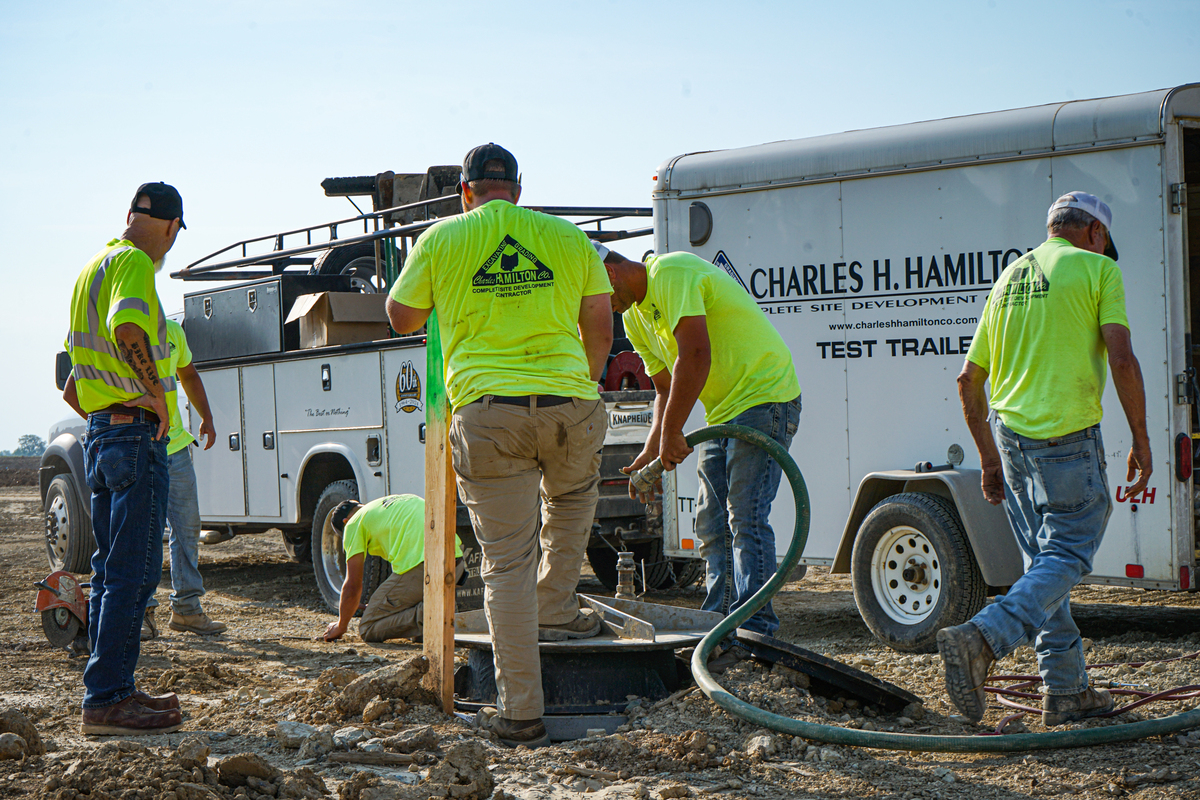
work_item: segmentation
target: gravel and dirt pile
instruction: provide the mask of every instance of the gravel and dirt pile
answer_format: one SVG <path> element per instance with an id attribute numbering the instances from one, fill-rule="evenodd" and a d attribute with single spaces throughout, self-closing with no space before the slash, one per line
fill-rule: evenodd
<path id="1" fill-rule="evenodd" d="M 418 684 L 426 665 L 417 648 L 406 644 L 368 645 L 351 636 L 335 644 L 311 641 L 330 619 L 314 586 L 310 566 L 288 562 L 276 534 L 247 537 L 200 550 L 208 613 L 230 625 L 227 634 L 205 638 L 168 631 L 144 645 L 137 675 L 143 690 L 179 692 L 184 710 L 183 731 L 123 741 L 79 735 L 82 661 L 48 645 L 32 612 L 33 582 L 46 574 L 38 493 L 30 487 L 0 490 L 0 723 L 0 796 L 62 800 L 415 800 L 562 800 L 585 796 L 615 800 L 670 800 L 708 795 L 736 798 L 849 798 L 1010 800 L 1043 796 L 1163 798 L 1200 797 L 1200 731 L 1118 746 L 1005 755 L 911 754 L 829 745 L 767 731 L 731 717 L 693 689 L 663 701 L 633 700 L 627 725 L 614 734 L 583 739 L 536 751 L 503 749 L 458 718 L 443 714 Z M 782 638 L 845 662 L 910 691 L 925 702 L 889 712 L 849 697 L 815 694 L 803 674 L 751 661 L 741 662 L 722 677 L 723 686 L 749 702 L 807 721 L 862 729 L 939 734 L 979 734 L 994 729 L 1013 712 L 994 701 L 980 726 L 959 718 L 944 698 L 938 657 L 895 653 L 875 642 L 856 615 L 848 580 L 812 573 L 776 598 Z M 1117 665 L 1094 670 L 1095 678 L 1150 691 L 1199 682 L 1200 662 L 1187 656 L 1200 650 L 1200 596 L 1085 586 L 1072 600 L 1089 645 L 1088 662 Z M 1035 675 L 1033 652 L 1024 649 L 1000 664 L 996 674 Z M 1197 702 L 1151 705 L 1099 725 L 1168 714 Z M 702 595 L 694 589 L 656 595 L 655 601 L 697 606 Z M 1008 722 L 1008 732 L 1045 730 L 1036 714 Z M 167 574 L 157 597 L 169 609 Z"/>
<path id="2" fill-rule="evenodd" d="M 0 487 L 38 486 L 38 471 L 40 459 L 36 457 L 24 457 L 0 456 Z"/>

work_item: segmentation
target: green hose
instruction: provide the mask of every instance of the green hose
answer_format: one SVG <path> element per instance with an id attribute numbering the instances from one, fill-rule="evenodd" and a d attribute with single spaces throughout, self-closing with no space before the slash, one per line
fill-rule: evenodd
<path id="1" fill-rule="evenodd" d="M 995 753 L 1110 744 L 1175 733 L 1200 726 L 1200 710 L 1194 710 L 1163 718 L 1118 725 L 1053 732 L 986 736 L 940 736 L 867 731 L 811 723 L 771 713 L 740 700 L 722 688 L 708 672 L 706 664 L 715 646 L 767 604 L 780 589 L 804 550 L 810 526 L 810 508 L 807 488 L 798 466 L 782 446 L 764 433 L 745 426 L 724 424 L 705 427 L 686 436 L 689 447 L 716 438 L 737 438 L 762 448 L 780 465 L 790 484 L 795 499 L 796 521 L 792 542 L 775 575 L 744 605 L 725 619 L 706 635 L 695 649 L 691 663 L 692 674 L 704 694 L 729 713 L 762 727 L 813 741 L 850 746 L 909 751 Z"/>

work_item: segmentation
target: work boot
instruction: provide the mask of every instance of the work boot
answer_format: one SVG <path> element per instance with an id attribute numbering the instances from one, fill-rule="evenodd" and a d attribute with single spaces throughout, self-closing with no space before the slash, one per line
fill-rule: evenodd
<path id="1" fill-rule="evenodd" d="M 581 639 L 594 637 L 600 632 L 601 626 L 600 616 L 590 610 L 580 610 L 572 621 L 559 625 L 539 625 L 538 637 L 539 641 L 562 641 L 568 639 Z"/>
<path id="2" fill-rule="evenodd" d="M 974 722 L 980 722 L 986 709 L 985 686 L 990 669 L 995 660 L 993 652 L 976 626 L 970 622 L 940 630 L 936 637 L 939 652 L 944 663 L 946 690 L 953 703 L 962 714 Z"/>
<path id="3" fill-rule="evenodd" d="M 153 608 L 147 608 L 144 614 L 140 635 L 141 641 L 147 641 L 155 639 L 159 636 L 159 631 L 156 622 Z"/>
<path id="4" fill-rule="evenodd" d="M 176 694 L 172 692 L 163 695 L 153 696 L 138 690 L 134 690 L 134 697 L 145 707 L 151 710 L 160 712 L 180 708 L 180 703 Z"/>
<path id="5" fill-rule="evenodd" d="M 1107 690 L 1097 690 L 1089 687 L 1079 693 L 1072 695 L 1043 695 L 1043 724 L 1047 727 L 1053 727 L 1061 724 L 1107 713 L 1114 708 L 1113 696 Z"/>
<path id="6" fill-rule="evenodd" d="M 191 632 L 200 635 L 213 635 L 221 633 L 227 630 L 227 624 L 212 620 L 202 611 L 196 614 L 184 615 L 173 611 L 169 625 L 172 630 L 183 632 Z"/>
<path id="7" fill-rule="evenodd" d="M 479 729 L 495 734 L 501 743 L 510 748 L 521 746 L 532 748 L 549 746 L 551 742 L 542 719 L 526 720 L 512 720 L 501 717 L 495 707 L 486 707 L 477 712 L 476 724 Z"/>
<path id="8" fill-rule="evenodd" d="M 162 711 L 156 711 L 147 707 L 141 703 L 136 695 L 132 695 L 124 700 L 111 706 L 95 709 L 83 709 L 81 728 L 82 734 L 101 735 L 120 735 L 129 736 L 162 734 L 177 731 L 182 725 L 182 717 L 179 708 Z"/>
<path id="9" fill-rule="evenodd" d="M 734 645 L 725 649 L 720 655 L 710 658 L 705 666 L 711 675 L 720 675 L 741 661 L 751 657 L 751 654 L 744 648 Z"/>

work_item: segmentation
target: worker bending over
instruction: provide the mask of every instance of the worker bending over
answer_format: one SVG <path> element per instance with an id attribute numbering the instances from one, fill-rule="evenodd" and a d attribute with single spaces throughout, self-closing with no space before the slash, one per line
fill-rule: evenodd
<path id="1" fill-rule="evenodd" d="M 521 191 L 516 159 L 501 146 L 486 143 L 466 154 L 460 186 L 464 213 L 438 222 L 420 236 L 390 294 L 386 310 L 397 333 L 416 331 L 435 308 L 444 352 L 447 394 L 453 409 L 449 437 L 459 493 L 468 509 L 482 552 L 485 605 L 494 651 L 499 713 L 481 713 L 478 720 L 507 745 L 541 746 L 550 742 L 541 718 L 544 710 L 538 635 L 582 638 L 599 633 L 599 618 L 581 612 L 575 591 L 598 500 L 600 455 L 606 431 L 606 412 L 596 386 L 613 341 L 610 287 L 601 262 L 582 230 L 565 220 L 516 206 Z"/>
<path id="2" fill-rule="evenodd" d="M 625 331 L 655 385 L 656 397 L 651 430 L 644 448 L 626 472 L 640 469 L 659 456 L 666 470 L 673 470 L 691 451 L 682 429 L 697 399 L 703 402 L 707 424 L 729 423 L 755 428 L 788 449 L 798 426 L 801 408 L 800 389 L 789 349 L 750 295 L 723 270 L 690 253 L 670 253 L 637 263 L 596 243 L 613 286 L 611 309 L 623 313 Z M 698 471 L 700 481 L 696 533 L 707 570 L 704 609 L 728 615 L 746 603 L 776 572 L 775 535 L 769 523 L 770 510 L 780 482 L 781 468 L 763 449 L 739 439 L 725 437 L 700 444 Z M 780 625 L 770 603 L 743 624 L 747 630 L 772 636 Z M 720 672 L 749 654 L 736 645 L 709 662 L 709 671 Z"/>
<path id="3" fill-rule="evenodd" d="M 345 561 L 345 576 L 340 595 L 338 621 L 329 624 L 322 637 L 326 641 L 337 640 L 345 634 L 351 619 L 360 607 L 365 561 L 368 556 L 377 556 L 391 563 L 392 572 L 371 595 L 359 623 L 359 636 L 365 642 L 380 642 L 390 639 L 403 638 L 416 640 L 422 638 L 423 622 L 425 501 L 416 495 L 403 494 L 381 497 L 364 505 L 352 500 L 343 501 L 331 513 L 329 523 L 342 538 Z M 461 579 L 464 570 L 461 544 L 456 535 L 456 579 Z"/>
<path id="4" fill-rule="evenodd" d="M 1049 727 L 1112 710 L 1112 695 L 1089 686 L 1080 634 L 1070 613 L 1069 592 L 1090 570 L 1112 509 L 1100 426 L 1106 357 L 1133 439 L 1127 465 L 1128 496 L 1135 497 L 1146 487 L 1152 471 L 1141 370 L 1131 345 L 1122 277 L 1109 231 L 1112 219 L 1110 207 L 1091 194 L 1075 191 L 1058 198 L 1048 210 L 1048 241 L 1006 267 L 990 292 L 958 383 L 965 417 L 981 457 L 983 495 L 991 504 L 1003 504 L 1025 564 L 1025 574 L 1005 593 L 965 623 L 937 632 L 948 694 L 961 713 L 978 722 L 985 712 L 984 686 L 992 663 L 1028 643 L 1034 646 L 1044 687 L 1043 723 Z M 991 408 L 997 412 L 994 433 L 989 428 L 985 381 L 991 377 Z"/>

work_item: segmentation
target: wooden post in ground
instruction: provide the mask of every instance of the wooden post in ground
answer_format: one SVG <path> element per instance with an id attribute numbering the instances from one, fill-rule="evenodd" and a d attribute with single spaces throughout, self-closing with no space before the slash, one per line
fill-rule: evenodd
<path id="1" fill-rule="evenodd" d="M 443 360 L 436 311 L 427 323 L 426 384 L 425 488 L 426 505 L 424 615 L 423 625 L 424 653 L 429 661 L 429 670 L 425 677 L 425 686 L 439 697 L 446 714 L 453 714 L 455 574 L 456 487 L 448 440 L 449 408 L 444 381 Z"/>

